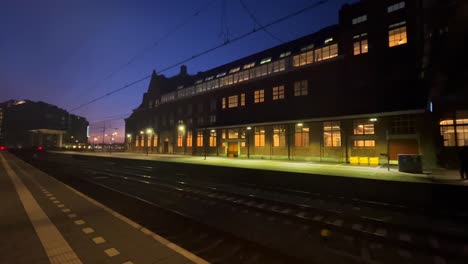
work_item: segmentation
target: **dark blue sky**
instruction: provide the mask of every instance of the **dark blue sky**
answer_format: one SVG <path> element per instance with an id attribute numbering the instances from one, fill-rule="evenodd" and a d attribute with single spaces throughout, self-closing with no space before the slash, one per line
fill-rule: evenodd
<path id="1" fill-rule="evenodd" d="M 226 36 L 234 37 L 254 29 L 254 23 L 244 10 L 238 0 L 175 0 L 169 1 L 137 0 L 20 0 L 10 1 L 2 0 L 0 10 L 0 84 L 0 102 L 11 99 L 27 99 L 47 102 L 68 110 L 151 73 L 153 69 L 157 71 L 223 42 Z M 74 112 L 85 117 L 90 121 L 92 134 L 96 133 L 103 124 L 102 120 L 125 117 L 140 104 L 142 95 L 147 90 L 148 80 Z M 322 5 L 268 29 L 285 42 L 316 31 L 325 26 L 337 23 L 339 7 L 350 0 L 330 0 Z M 279 44 L 279 41 L 260 31 L 251 36 L 187 63 L 189 73 L 203 71 Z M 312 0 L 243 0 L 259 21 L 264 24 L 316 2 Z M 189 22 L 152 48 L 147 47 L 189 18 Z M 123 135 L 123 119 L 105 121 L 107 128 L 116 128 Z M 143 50 L 147 50 L 129 65 L 110 77 L 106 78 Z M 168 77 L 179 71 L 179 67 L 163 73 Z M 193 16 L 194 12 L 202 8 L 198 16 Z"/>

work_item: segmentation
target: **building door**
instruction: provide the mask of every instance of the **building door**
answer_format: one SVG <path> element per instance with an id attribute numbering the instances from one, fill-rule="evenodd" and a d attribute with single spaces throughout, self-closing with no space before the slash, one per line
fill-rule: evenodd
<path id="1" fill-rule="evenodd" d="M 227 155 L 229 157 L 238 157 L 238 142 L 228 142 L 228 146 Z"/>
<path id="2" fill-rule="evenodd" d="M 168 153 L 169 151 L 169 142 L 168 141 L 164 141 L 163 149 L 163 153 Z"/>
<path id="3" fill-rule="evenodd" d="M 397 164 L 398 160 L 398 154 L 419 154 L 419 148 L 418 143 L 416 139 L 391 139 L 389 142 L 389 148 L 390 160 L 391 164 Z"/>

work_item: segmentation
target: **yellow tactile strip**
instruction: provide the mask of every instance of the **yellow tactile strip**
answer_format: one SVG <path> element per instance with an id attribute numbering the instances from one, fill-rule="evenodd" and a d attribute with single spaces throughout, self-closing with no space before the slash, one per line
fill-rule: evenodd
<path id="1" fill-rule="evenodd" d="M 41 208 L 30 192 L 8 163 L 1 153 L 0 157 L 4 166 L 5 170 L 13 183 L 18 194 L 20 200 L 29 218 L 48 257 L 51 264 L 80 264 L 82 263 L 65 239 Z"/>

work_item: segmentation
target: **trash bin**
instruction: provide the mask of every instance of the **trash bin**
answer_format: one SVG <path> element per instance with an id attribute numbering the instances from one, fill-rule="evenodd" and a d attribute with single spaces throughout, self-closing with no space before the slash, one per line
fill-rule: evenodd
<path id="1" fill-rule="evenodd" d="M 398 154 L 398 169 L 400 172 L 417 173 L 422 173 L 422 166 L 421 155 L 413 154 Z"/>

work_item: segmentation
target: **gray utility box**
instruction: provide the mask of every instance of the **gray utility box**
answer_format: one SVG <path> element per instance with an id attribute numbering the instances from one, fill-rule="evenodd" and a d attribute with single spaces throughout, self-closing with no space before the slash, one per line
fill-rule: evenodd
<path id="1" fill-rule="evenodd" d="M 398 169 L 400 172 L 417 173 L 422 173 L 422 162 L 421 155 L 413 154 L 398 154 Z"/>

